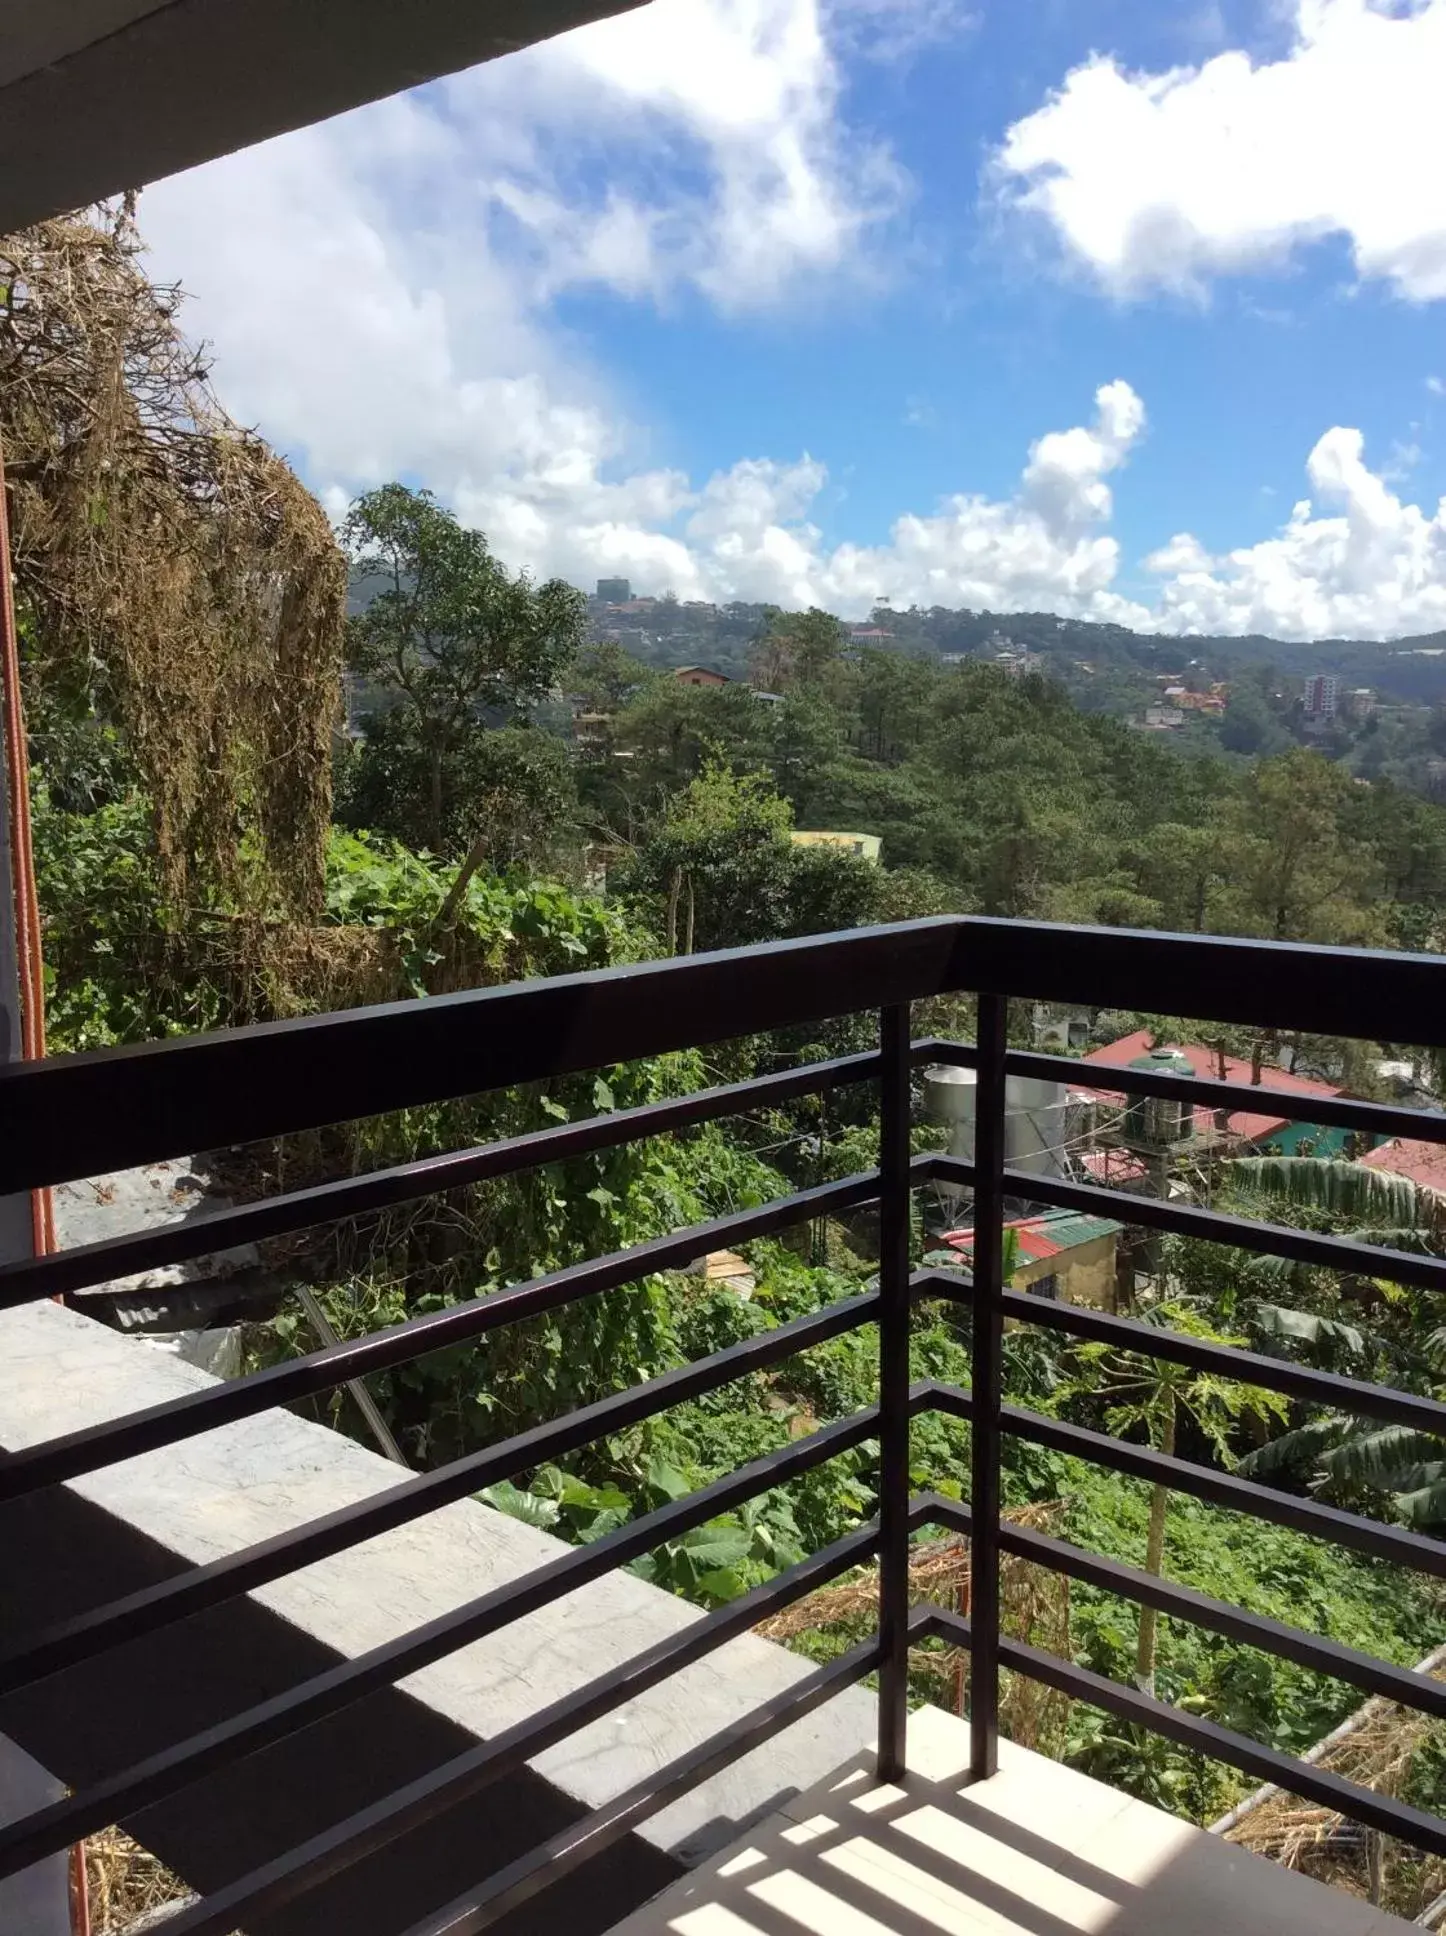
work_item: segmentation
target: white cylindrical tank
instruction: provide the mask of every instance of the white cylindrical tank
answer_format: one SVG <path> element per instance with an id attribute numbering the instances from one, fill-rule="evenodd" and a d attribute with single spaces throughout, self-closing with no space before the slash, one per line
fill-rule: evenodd
<path id="1" fill-rule="evenodd" d="M 1063 1151 L 1068 1139 L 1067 1091 L 1061 1083 L 1032 1078 L 1008 1077 L 1006 1087 L 1005 1161 L 1009 1167 L 1040 1175 L 1062 1176 L 1067 1171 Z M 977 1089 L 977 1071 L 952 1065 L 935 1064 L 926 1068 L 923 1079 L 926 1118 L 948 1129 L 948 1153 L 965 1160 L 973 1160 Z"/>

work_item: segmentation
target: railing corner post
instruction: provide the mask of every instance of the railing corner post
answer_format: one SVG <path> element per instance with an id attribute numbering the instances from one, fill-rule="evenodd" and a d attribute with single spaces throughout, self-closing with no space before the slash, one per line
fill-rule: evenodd
<path id="1" fill-rule="evenodd" d="M 986 1780 L 997 1770 L 999 1685 L 999 1594 L 1000 1443 L 1002 1332 L 1003 1199 L 1007 1101 L 1007 999 L 999 994 L 981 994 L 978 1001 L 973 1280 L 971 1389 L 973 1402 L 971 1445 L 970 1687 L 971 1780 Z"/>
<path id="2" fill-rule="evenodd" d="M 880 1019 L 880 1365 L 879 1370 L 880 1458 L 879 1733 L 877 1771 L 880 1781 L 894 1782 L 905 1772 L 908 1694 L 910 1447 L 909 1373 L 911 1180 L 910 1173 L 911 1079 L 911 1012 L 907 1003 L 884 1007 Z"/>

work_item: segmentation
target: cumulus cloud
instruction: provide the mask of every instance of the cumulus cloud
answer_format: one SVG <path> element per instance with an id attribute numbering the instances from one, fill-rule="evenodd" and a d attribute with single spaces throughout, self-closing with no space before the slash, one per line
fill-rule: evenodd
<path id="1" fill-rule="evenodd" d="M 553 298 L 573 282 L 604 281 L 627 296 L 661 298 L 686 281 L 723 308 L 774 301 L 811 273 L 868 269 L 860 235 L 898 187 L 895 165 L 844 128 L 818 0 L 656 0 L 654 7 L 576 33 L 512 59 L 226 159 L 147 191 L 141 212 L 161 273 L 178 275 L 194 293 L 193 321 L 215 342 L 229 404 L 295 454 L 330 506 L 395 475 L 427 481 L 514 564 L 583 581 L 613 571 L 681 595 L 830 603 L 862 611 L 881 594 L 1123 612 L 1109 587 L 1118 565 L 1107 482 L 1143 427 L 1143 406 L 1124 382 L 1104 386 L 1093 423 L 1040 437 L 1013 499 L 954 496 L 930 515 L 900 517 L 886 545 L 827 547 L 813 515 L 828 475 L 813 457 L 748 457 L 699 482 L 652 460 L 649 445 L 554 320 Z M 848 0 L 855 28 L 871 3 L 891 33 L 904 13 L 899 0 Z M 600 197 L 596 156 L 606 151 L 611 188 Z"/>
<path id="2" fill-rule="evenodd" d="M 656 0 L 654 5 L 242 153 L 147 189 L 140 212 L 158 275 L 179 277 L 193 296 L 188 322 L 216 345 L 227 403 L 294 453 L 329 504 L 394 475 L 419 477 L 493 533 L 503 554 L 584 577 L 595 565 L 697 583 L 676 540 L 657 533 L 693 495 L 687 481 L 656 465 L 602 376 L 555 320 L 555 298 L 577 284 L 601 284 L 626 297 L 665 302 L 686 286 L 728 311 L 789 301 L 820 277 L 869 275 L 867 237 L 903 194 L 903 176 L 889 154 L 846 126 L 818 0 Z M 875 0 L 849 0 L 856 18 Z M 894 20 L 899 0 L 876 0 Z"/>
<path id="3" fill-rule="evenodd" d="M 1148 603 L 1123 594 L 1113 492 L 1146 427 L 1143 401 L 1123 379 L 1099 387 L 1089 422 L 1041 433 L 1023 458 L 1018 487 L 1000 498 L 963 490 L 929 509 L 903 511 L 880 544 L 831 543 L 824 534 L 830 487 L 823 453 L 747 454 L 705 479 L 668 464 L 556 317 L 558 290 L 593 280 L 635 299 L 666 302 L 684 284 L 720 308 L 781 302 L 801 280 L 843 272 L 855 286 L 872 221 L 898 189 L 893 161 L 849 137 L 817 0 L 657 0 L 646 12 L 601 24 L 493 67 L 284 138 L 147 190 L 140 210 L 160 274 L 182 278 L 195 299 L 189 322 L 215 342 L 220 389 L 235 413 L 290 451 L 336 515 L 355 492 L 395 477 L 425 482 L 488 535 L 506 562 L 581 583 L 614 572 L 684 597 L 764 599 L 861 615 L 877 600 L 1036 610 L 1177 630 L 1384 634 L 1446 624 L 1446 515 L 1403 502 L 1352 429 L 1330 429 L 1309 458 L 1311 497 L 1273 538 L 1221 556 L 1181 533 L 1146 561 L 1159 586 Z"/>
<path id="4" fill-rule="evenodd" d="M 1286 524 L 1270 539 L 1213 557 L 1190 535 L 1177 536 L 1145 562 L 1163 576 L 1156 619 L 1167 630 L 1218 633 L 1260 632 L 1284 638 L 1389 637 L 1446 627 L 1446 498 L 1430 513 L 1401 499 L 1366 465 L 1361 431 L 1334 426 L 1321 437 L 1310 454 L 1306 472 L 1323 509 L 1309 499 L 1296 503 Z"/>
<path id="5" fill-rule="evenodd" d="M 597 283 L 652 297 L 691 284 L 726 311 L 757 307 L 795 289 L 797 277 L 836 269 L 900 205 L 907 180 L 887 148 L 841 122 L 839 70 L 827 41 L 820 0 L 655 0 L 653 5 L 580 30 L 444 83 L 439 93 L 460 135 L 460 156 L 481 199 L 507 218 L 529 251 L 536 295 L 546 296 L 572 284 Z M 860 15 L 898 10 L 899 0 L 857 0 Z"/>
<path id="6" fill-rule="evenodd" d="M 994 160 L 995 175 L 1008 201 L 1045 219 L 1069 255 L 1119 296 L 1134 296 L 1155 288 L 1198 293 L 1211 277 L 1283 262 L 1300 246 L 1330 235 L 1347 239 L 1360 277 L 1384 280 L 1397 294 L 1417 302 L 1446 298 L 1446 205 L 1439 187 L 1446 164 L 1446 119 L 1440 111 L 1441 76 L 1446 72 L 1446 0 L 1294 0 L 1294 42 L 1281 58 L 1257 62 L 1235 49 L 1200 64 L 1154 73 L 1128 71 L 1113 57 L 1097 55 L 1073 71 L 1042 107 L 1011 126 Z"/>

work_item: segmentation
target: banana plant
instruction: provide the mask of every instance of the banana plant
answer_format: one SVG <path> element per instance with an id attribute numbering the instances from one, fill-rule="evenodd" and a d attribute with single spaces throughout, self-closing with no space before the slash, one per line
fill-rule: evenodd
<path id="1" fill-rule="evenodd" d="M 1313 1492 L 1351 1503 L 1387 1493 L 1397 1518 L 1418 1529 L 1446 1524 L 1446 1440 L 1411 1428 L 1330 1413 L 1295 1428 L 1247 1455 L 1239 1469 L 1251 1477 L 1304 1479 Z M 1242 1158 L 1227 1166 L 1227 1177 L 1248 1207 L 1305 1209 L 1354 1226 L 1343 1233 L 1359 1240 L 1405 1250 L 1439 1253 L 1446 1242 L 1446 1196 L 1391 1172 L 1356 1163 L 1318 1158 Z M 1435 1328 L 1413 1349 L 1374 1331 L 1329 1315 L 1262 1300 L 1254 1308 L 1251 1319 L 1264 1340 L 1323 1354 L 1345 1355 L 1368 1367 L 1386 1362 L 1414 1386 L 1429 1389 L 1446 1356 L 1446 1328 Z M 1260 1260 L 1251 1274 L 1254 1284 L 1300 1281 L 1286 1271 L 1262 1269 L 1286 1260 Z M 1381 1279 L 1374 1287 L 1389 1304 L 1407 1298 L 1401 1288 Z"/>

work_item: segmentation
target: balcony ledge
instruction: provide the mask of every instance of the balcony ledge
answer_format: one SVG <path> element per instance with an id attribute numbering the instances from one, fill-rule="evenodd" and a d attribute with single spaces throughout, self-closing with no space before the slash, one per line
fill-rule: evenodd
<path id="1" fill-rule="evenodd" d="M 1218 1936 L 1407 1936 L 1413 1925 L 1218 1838 L 1044 1757 L 1000 1740 L 998 1774 L 985 1783 L 965 1786 L 970 1744 L 967 1724 L 932 1707 L 910 1716 L 907 1778 L 896 1787 L 874 1781 L 871 1757 L 858 1757 L 616 1927 L 609 1936 L 944 1936 Z"/>
<path id="2" fill-rule="evenodd" d="M 141 1582 L 211 1561 L 381 1491 L 398 1483 L 397 1467 L 344 1436 L 281 1409 L 145 1454 L 5 1508 L 31 1515 L 10 1551 L 29 1541 L 38 1577 L 47 1545 L 63 1559 L 49 1566 L 51 1578 L 26 1582 L 27 1615 L 10 1630 L 57 1618 L 134 1588 L 137 1579 L 102 1571 L 118 1540 L 150 1554 Z M 301 1645 L 292 1680 L 355 1657 L 545 1563 L 567 1550 L 560 1541 L 468 1499 L 257 1590 L 246 1597 L 251 1614 L 265 1616 L 266 1644 L 286 1658 L 287 1637 Z M 702 1617 L 685 1603 L 624 1571 L 587 1586 L 399 1683 L 402 1695 L 448 1723 L 455 1737 L 488 1738 Z M 748 1635 L 723 1648 L 544 1754 L 529 1766 L 570 1817 L 593 1810 L 812 1670 L 779 1645 Z M 0 1314 L 0 1447 L 19 1449 L 216 1383 L 209 1374 L 49 1302 Z M 633 1902 L 817 1780 L 874 1737 L 875 1700 L 861 1688 L 849 1691 L 658 1815 L 638 1832 L 655 1856 Z M 123 1733 L 72 1753 L 66 1730 L 102 1680 L 165 1675 L 170 1739 L 244 1703 L 191 1683 L 205 1678 L 205 1651 L 168 1672 L 166 1662 L 211 1616 L 200 1617 L 56 1678 L 7 1702 L 0 1722 L 60 1777 L 71 1783 L 93 1778 L 118 1759 L 114 1740 L 125 1741 L 128 1760 L 139 1745 Z M 56 1492 L 102 1518 L 104 1537 L 37 1538 L 37 1515 L 56 1508 Z M 202 1889 L 215 1883 L 157 1849 Z M 490 1826 L 508 1784 L 484 1800 Z M 395 1780 L 395 1769 L 377 1771 L 381 1793 Z"/>

